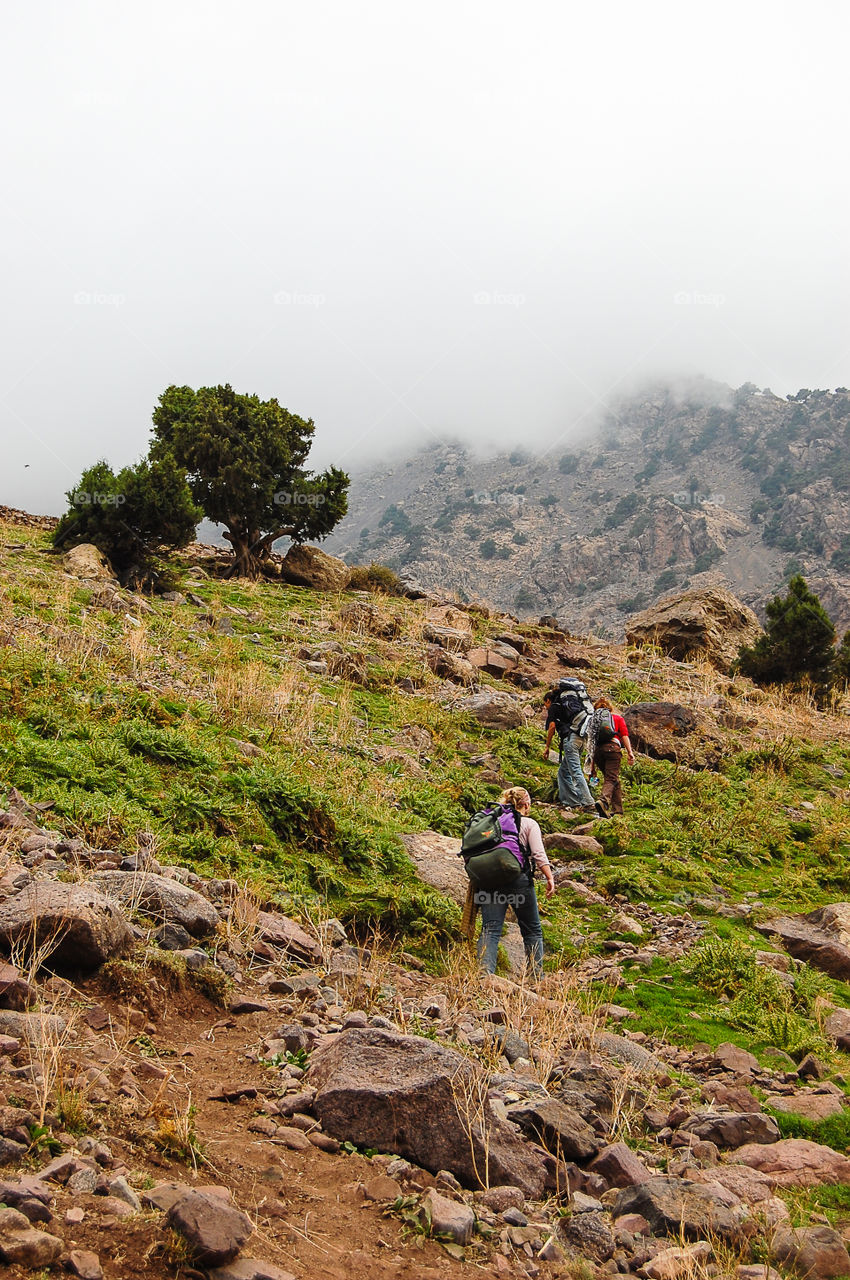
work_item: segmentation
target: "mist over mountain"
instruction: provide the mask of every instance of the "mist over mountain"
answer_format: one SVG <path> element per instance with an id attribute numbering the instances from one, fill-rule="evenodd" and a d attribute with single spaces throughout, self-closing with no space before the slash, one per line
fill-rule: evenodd
<path id="1" fill-rule="evenodd" d="M 617 402 L 584 444 L 534 453 L 521 447 L 486 458 L 458 440 L 439 443 L 353 476 L 349 514 L 325 545 L 351 562 L 383 561 L 429 588 L 455 592 L 461 600 L 485 600 L 525 617 L 553 613 L 573 629 L 614 637 L 621 635 L 625 618 L 659 596 L 691 586 L 725 585 L 758 611 L 792 572 L 803 571 L 841 630 L 850 624 L 850 392 L 803 389 L 785 399 L 748 383 L 736 389 L 703 378 L 680 384 L 653 383 Z"/>

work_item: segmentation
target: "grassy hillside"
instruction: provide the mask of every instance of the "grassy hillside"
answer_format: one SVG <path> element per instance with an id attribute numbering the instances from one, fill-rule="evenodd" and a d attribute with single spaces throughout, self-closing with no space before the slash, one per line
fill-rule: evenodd
<path id="1" fill-rule="evenodd" d="M 468 813 L 500 790 L 472 759 L 495 756 L 503 779 L 527 784 L 537 800 L 552 798 L 553 768 L 542 760 L 541 687 L 521 695 L 536 711 L 525 728 L 504 732 L 485 729 L 453 707 L 463 692 L 438 680 L 426 665 L 423 629 L 427 603 L 372 596 L 378 617 L 367 626 L 351 617 L 351 595 L 328 596 L 297 588 L 213 580 L 189 558 L 178 567 L 179 588 L 203 603 L 118 596 L 67 575 L 41 530 L 0 523 L 0 782 L 49 807 L 49 824 L 98 846 L 134 850 L 139 830 L 153 831 L 160 857 L 210 874 L 237 877 L 296 915 L 336 914 L 362 932 L 376 926 L 435 965 L 457 939 L 458 908 L 417 879 L 398 836 L 427 828 L 458 836 Z M 850 832 L 847 815 L 850 744 L 846 717 L 820 715 L 803 699 L 788 701 L 704 669 L 669 661 L 656 652 L 594 646 L 587 683 L 623 704 L 665 698 L 703 707 L 724 747 L 719 768 L 698 770 L 644 756 L 626 772 L 627 815 L 595 828 L 605 853 L 585 857 L 563 877 L 594 888 L 605 900 L 589 904 L 578 890 L 566 887 L 542 908 L 551 969 L 610 952 L 612 943 L 633 941 L 616 918 L 635 903 L 675 917 L 687 912 L 704 922 L 706 941 L 684 960 L 644 955 L 621 963 L 622 985 L 614 998 L 640 1015 L 633 1025 L 686 1042 L 729 1039 L 796 1050 L 819 1046 L 818 1001 L 823 994 L 850 1005 L 850 991 L 812 973 L 791 992 L 754 965 L 755 948 L 767 946 L 751 923 L 780 910 L 802 910 L 850 896 Z M 515 625 L 534 647 L 530 668 L 541 682 L 558 673 L 558 636 Z M 336 677 L 308 672 L 302 655 L 331 640 L 352 656 Z M 504 632 L 505 619 L 473 614 L 479 639 Z M 536 810 L 545 831 L 570 828 L 554 807 Z M 759 1003 L 787 1013 L 784 1028 L 758 1020 Z"/>

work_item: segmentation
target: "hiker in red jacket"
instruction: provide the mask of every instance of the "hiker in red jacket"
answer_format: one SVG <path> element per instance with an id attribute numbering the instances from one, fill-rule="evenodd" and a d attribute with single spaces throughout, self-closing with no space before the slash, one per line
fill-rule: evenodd
<path id="1" fill-rule="evenodd" d="M 626 753 L 629 764 L 634 764 L 635 758 L 626 723 L 622 716 L 614 712 L 611 702 L 603 697 L 594 701 L 594 713 L 588 734 L 587 760 L 591 762 L 591 775 L 599 768 L 603 776 L 603 786 L 598 802 L 609 816 L 623 813 L 620 773 L 623 753 Z"/>

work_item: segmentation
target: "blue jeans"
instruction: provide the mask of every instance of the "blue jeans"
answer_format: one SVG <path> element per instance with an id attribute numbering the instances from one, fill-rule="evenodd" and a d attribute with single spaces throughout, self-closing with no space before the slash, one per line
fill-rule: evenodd
<path id="1" fill-rule="evenodd" d="M 527 960 L 535 974 L 542 968 L 543 952 L 543 938 L 536 894 L 531 876 L 527 872 L 522 872 L 503 889 L 493 891 L 475 890 L 475 900 L 479 905 L 482 921 L 482 928 L 477 947 L 478 954 L 485 972 L 495 973 L 499 944 L 508 906 L 513 908 L 523 939 Z"/>
<path id="2" fill-rule="evenodd" d="M 563 739 L 562 753 L 557 776 L 559 797 L 562 804 L 567 807 L 580 807 L 585 806 L 594 807 L 594 800 L 581 767 L 580 746 L 583 741 L 577 734 L 572 733 Z"/>

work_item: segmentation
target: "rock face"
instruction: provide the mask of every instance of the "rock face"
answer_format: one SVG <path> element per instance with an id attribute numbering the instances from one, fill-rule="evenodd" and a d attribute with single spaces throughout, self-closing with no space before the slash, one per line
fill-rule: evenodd
<path id="1" fill-rule="evenodd" d="M 836 978 L 846 980 L 850 977 L 850 903 L 843 902 L 828 905 L 806 914 L 776 917 L 753 926 L 765 936 L 778 936 L 786 950 L 794 957 L 807 962 Z"/>
<path id="2" fill-rule="evenodd" d="M 218 913 L 209 901 L 199 893 L 175 880 L 152 873 L 112 871 L 94 872 L 92 881 L 104 896 L 118 900 L 125 909 L 137 909 L 155 918 L 158 922 L 179 925 L 194 937 L 202 937 L 214 931 L 219 921 Z"/>
<path id="3" fill-rule="evenodd" d="M 69 550 L 63 557 L 63 561 L 66 571 L 82 579 L 102 580 L 114 580 L 116 576 L 107 558 L 97 547 L 92 544 L 83 543 Z"/>
<path id="4" fill-rule="evenodd" d="M 317 1093 L 313 1108 L 325 1132 L 338 1139 L 393 1152 L 435 1173 L 447 1169 L 470 1187 L 481 1183 L 487 1158 L 491 1185 L 504 1183 L 521 1188 L 528 1197 L 540 1196 L 547 1181 L 548 1160 L 542 1150 L 524 1142 L 513 1127 L 497 1117 L 486 1095 L 486 1082 L 479 1068 L 461 1054 L 421 1037 L 402 1035 L 378 1028 L 352 1028 L 315 1051 L 308 1076 Z"/>
<path id="5" fill-rule="evenodd" d="M 285 581 L 323 591 L 336 592 L 344 590 L 350 577 L 350 569 L 343 561 L 326 553 L 317 547 L 306 545 L 291 546 L 284 559 L 280 570 Z"/>
<path id="6" fill-rule="evenodd" d="M 637 750 L 656 758 L 696 765 L 715 766 L 723 755 L 723 744 L 720 736 L 704 715 L 677 703 L 659 702 L 636 704 L 622 710 L 633 746 Z"/>
<path id="7" fill-rule="evenodd" d="M 731 593 L 719 587 L 706 590 L 691 590 L 661 601 L 631 618 L 626 626 L 626 640 L 634 644 L 655 644 L 672 657 L 683 661 L 691 657 L 705 659 L 720 670 L 728 671 L 742 644 L 751 645 L 762 631 L 756 615 Z"/>
<path id="8" fill-rule="evenodd" d="M 0 903 L 0 947 L 9 948 L 19 941 L 40 948 L 50 946 L 51 965 L 68 972 L 88 972 L 98 967 L 112 956 L 122 954 L 132 946 L 133 937 L 129 925 L 116 903 L 90 886 L 43 881 L 29 885 L 14 896 Z"/>

